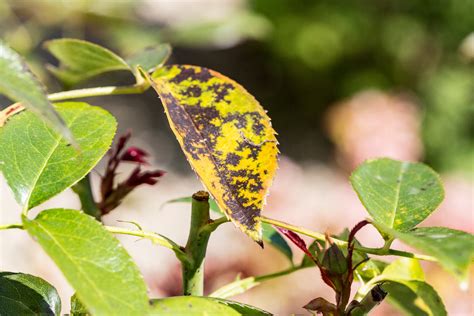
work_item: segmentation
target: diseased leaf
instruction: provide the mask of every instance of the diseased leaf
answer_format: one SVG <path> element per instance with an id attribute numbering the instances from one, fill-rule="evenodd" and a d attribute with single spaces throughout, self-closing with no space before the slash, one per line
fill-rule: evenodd
<path id="1" fill-rule="evenodd" d="M 33 111 L 53 127 L 70 143 L 75 145 L 74 139 L 61 116 L 55 110 L 47 98 L 46 93 L 43 87 L 30 71 L 28 67 L 21 57 L 13 50 L 0 40 L 0 93 L 17 102 L 21 102 L 23 106 Z M 0 127 L 4 125 L 9 113 L 7 112 L 0 112 Z"/>
<path id="2" fill-rule="evenodd" d="M 413 229 L 407 232 L 400 232 L 379 224 L 377 227 L 383 232 L 400 240 L 410 246 L 426 254 L 437 258 L 440 265 L 462 282 L 467 282 L 469 278 L 469 268 L 474 257 L 474 236 L 466 232 L 443 227 L 422 227 Z"/>
<path id="3" fill-rule="evenodd" d="M 394 229 L 401 231 L 406 231 L 420 223 L 435 210 L 444 198 L 444 190 L 437 173 L 424 164 L 404 162 L 383 158 L 384 159 L 368 160 L 356 169 L 351 176 L 351 183 L 365 207 L 375 221 Z"/>
<path id="4" fill-rule="evenodd" d="M 146 71 L 150 72 L 163 65 L 167 61 L 171 54 L 172 50 L 170 44 L 162 44 L 146 48 L 127 59 L 127 63 L 134 69 L 138 66 L 140 66 Z"/>
<path id="5" fill-rule="evenodd" d="M 97 75 L 107 72 L 117 70 L 127 70 L 132 71 L 128 64 L 120 57 L 111 51 L 103 47 L 93 43 L 82 40 L 65 38 L 47 41 L 43 44 L 45 48 L 61 62 L 59 68 L 51 66 L 49 70 L 68 86 L 71 86 Z"/>
<path id="6" fill-rule="evenodd" d="M 8 272 L 0 272 L 0 315 L 59 315 L 61 311 L 61 303 L 60 298 L 55 288 L 50 284 L 41 278 L 28 274 Z"/>
<path id="7" fill-rule="evenodd" d="M 0 168 L 14 194 L 17 201 L 23 206 L 28 209 L 38 205 L 66 189 L 84 177 L 97 163 L 108 150 L 112 141 L 116 128 L 116 121 L 110 113 L 98 107 L 94 107 L 81 102 L 56 103 L 55 108 L 64 118 L 68 127 L 72 132 L 81 148 L 80 152 L 70 146 L 55 132 L 40 119 L 29 111 L 24 111 L 12 117 L 4 127 L 0 129 Z"/>
<path id="8" fill-rule="evenodd" d="M 23 219 L 24 227 L 32 237 L 41 245 L 44 250 L 53 260 L 76 291 L 78 297 L 92 315 L 146 315 L 149 309 L 146 285 L 138 269 L 129 255 L 116 238 L 104 229 L 102 225 L 93 218 L 78 211 L 63 209 L 52 209 L 43 211 L 33 220 Z"/>
<path id="9" fill-rule="evenodd" d="M 264 205 L 267 193 L 277 168 L 277 141 L 269 118 L 258 102 L 242 87 L 230 79 L 214 71 L 194 66 L 174 65 L 159 68 L 152 76 L 152 85 L 161 97 L 170 125 L 190 164 L 221 209 L 240 229 L 257 242 L 261 242 L 262 234 L 259 216 Z"/>
<path id="10" fill-rule="evenodd" d="M 436 291 L 427 283 L 420 281 L 408 281 L 402 284 L 394 282 L 388 282 L 383 284 L 382 287 L 388 294 L 387 298 L 388 302 L 403 312 L 404 315 L 417 316 L 445 316 L 447 313 L 443 303 Z"/>
<path id="11" fill-rule="evenodd" d="M 290 262 L 293 262 L 293 254 L 291 249 L 288 244 L 285 240 L 272 225 L 266 223 L 262 223 L 262 230 L 263 232 L 262 236 L 262 240 L 267 243 L 274 247 L 278 250 L 290 260 Z M 220 215 L 224 215 L 224 214 L 214 200 L 211 197 L 209 200 L 210 210 Z M 167 201 L 165 204 L 172 203 L 192 203 L 192 197 L 183 197 Z"/>

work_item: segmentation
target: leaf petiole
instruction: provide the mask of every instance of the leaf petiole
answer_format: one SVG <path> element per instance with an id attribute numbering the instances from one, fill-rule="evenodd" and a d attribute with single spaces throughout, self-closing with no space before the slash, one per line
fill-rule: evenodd
<path id="1" fill-rule="evenodd" d="M 103 226 L 106 230 L 114 234 L 118 234 L 134 236 L 139 237 L 150 240 L 154 243 L 158 244 L 172 250 L 175 254 L 178 259 L 182 262 L 188 262 L 189 258 L 183 250 L 183 248 L 176 243 L 170 239 L 164 236 L 157 233 L 143 231 L 141 230 L 130 230 L 118 227 L 108 226 Z"/>
<path id="2" fill-rule="evenodd" d="M 355 246 L 354 249 L 358 251 L 370 254 L 382 256 L 391 255 L 412 258 L 426 261 L 430 261 L 437 262 L 438 260 L 431 256 L 419 254 L 386 248 L 391 245 L 391 240 L 389 244 L 387 241 L 382 248 L 372 248 L 359 246 Z M 314 239 L 324 241 L 325 239 L 325 235 L 321 233 L 315 232 L 302 227 L 296 226 L 277 220 L 261 216 L 260 219 L 263 223 L 267 223 L 276 226 L 280 227 L 314 238 Z M 338 246 L 347 247 L 348 242 L 334 238 L 331 238 L 331 241 Z"/>
<path id="3" fill-rule="evenodd" d="M 133 94 L 140 94 L 147 90 L 150 86 L 148 81 L 144 81 L 138 85 L 126 86 L 110 86 L 90 88 L 81 89 L 65 91 L 51 94 L 48 95 L 48 99 L 51 101 L 57 101 L 89 97 L 102 96 L 114 95 Z"/>
<path id="4" fill-rule="evenodd" d="M 24 229 L 23 225 L 20 223 L 14 223 L 12 224 L 0 225 L 0 230 L 15 229 Z"/>

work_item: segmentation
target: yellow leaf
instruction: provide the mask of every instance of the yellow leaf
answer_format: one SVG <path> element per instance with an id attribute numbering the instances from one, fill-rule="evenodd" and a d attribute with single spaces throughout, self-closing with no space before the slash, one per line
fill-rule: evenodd
<path id="1" fill-rule="evenodd" d="M 152 76 L 152 85 L 160 96 L 171 127 L 183 150 L 190 164 L 221 209 L 239 228 L 257 242 L 261 242 L 261 224 L 259 219 L 260 213 L 265 203 L 265 199 L 277 168 L 277 140 L 269 118 L 259 103 L 241 86 L 232 80 L 214 71 L 196 66 L 180 65 L 173 65 L 158 69 Z"/>

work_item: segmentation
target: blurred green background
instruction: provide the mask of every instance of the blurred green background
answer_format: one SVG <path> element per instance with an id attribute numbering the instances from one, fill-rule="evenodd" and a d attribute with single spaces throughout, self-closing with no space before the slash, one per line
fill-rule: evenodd
<path id="1" fill-rule="evenodd" d="M 473 100 L 474 10 L 472 0 L 434 1 L 359 1 L 263 0 L 241 1 L 47 1 L 10 1 L 0 0 L 0 36 L 32 63 L 35 71 L 53 90 L 59 88 L 40 65 L 46 61 L 53 62 L 40 47 L 45 39 L 61 37 L 82 38 L 99 43 L 121 54 L 127 55 L 158 42 L 170 42 L 174 48 L 172 62 L 196 64 L 216 69 L 242 83 L 269 110 L 280 137 L 283 152 L 294 158 L 306 160 L 315 159 L 326 161 L 332 159 L 332 146 L 325 132 L 324 115 L 330 105 L 365 89 L 377 89 L 387 93 L 402 92 L 415 99 L 422 114 L 422 136 L 424 147 L 424 160 L 440 171 L 459 170 L 472 172 L 474 148 L 472 138 L 474 128 L 472 123 L 474 108 Z"/>

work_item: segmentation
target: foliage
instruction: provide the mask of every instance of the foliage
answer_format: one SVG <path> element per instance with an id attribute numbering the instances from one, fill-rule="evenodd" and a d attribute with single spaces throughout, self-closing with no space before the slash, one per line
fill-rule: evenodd
<path id="1" fill-rule="evenodd" d="M 67 128 L 62 118 L 54 109 L 50 103 L 41 84 L 37 80 L 29 70 L 27 65 L 19 55 L 2 41 L 0 41 L 0 92 L 15 101 L 21 102 L 21 105 L 29 108 L 42 116 L 44 120 L 48 122 L 54 127 L 70 142 L 75 142 L 70 132 Z M 0 127 L 4 124 L 5 118 L 0 118 Z"/>
<path id="2" fill-rule="evenodd" d="M 461 48 L 474 28 L 471 0 L 461 0 L 429 2 L 419 0 L 401 2 L 397 0 L 345 1 L 242 0 L 246 5 L 229 6 L 226 2 L 218 2 L 216 11 L 225 13 L 210 22 L 207 6 L 197 6 L 187 11 L 187 4 L 176 3 L 157 10 L 149 1 L 122 1 L 118 4 L 103 0 L 66 2 L 47 0 L 20 1 L 0 0 L 0 36 L 26 57 L 35 72 L 43 79 L 50 79 L 40 65 L 47 58 L 38 51 L 43 41 L 62 34 L 91 38 L 119 52 L 121 56 L 129 56 L 160 41 L 172 43 L 178 51 L 173 60 L 219 69 L 237 79 L 257 95 L 271 112 L 277 129 L 287 139 L 282 139 L 283 151 L 305 160 L 308 152 L 320 159 L 329 159 L 329 148 L 323 138 L 323 124 L 316 124 L 330 105 L 361 90 L 372 89 L 393 90 L 415 95 L 424 114 L 422 130 L 426 161 L 438 171 L 460 170 L 472 173 L 471 163 L 474 151 L 472 136 L 472 58 Z M 300 115 L 287 115 L 289 105 Z M 307 146 L 309 142 L 318 146 Z"/>
<path id="3" fill-rule="evenodd" d="M 78 102 L 57 103 L 55 108 L 64 118 L 68 128 L 77 140 L 80 150 L 73 148 L 39 118 L 31 112 L 25 111 L 14 116 L 0 131 L 0 141 L 2 145 L 0 149 L 0 158 L 3 163 L 1 169 L 3 174 L 14 193 L 17 201 L 26 209 L 30 209 L 49 199 L 74 184 L 86 175 L 99 161 L 109 148 L 116 130 L 116 122 L 113 116 L 101 108 Z M 26 157 L 25 152 L 29 153 Z"/>
<path id="4" fill-rule="evenodd" d="M 2 272 L 0 275 L 0 310 L 2 314 L 11 315 L 24 315 L 37 314 L 58 315 L 61 311 L 61 302 L 58 294 L 55 288 L 50 284 L 41 278 L 27 274 L 20 273 Z"/>
<path id="5" fill-rule="evenodd" d="M 77 293 L 71 298 L 71 314 L 114 315 L 186 314 L 193 315 L 266 315 L 270 314 L 255 307 L 223 299 L 243 292 L 267 280 L 289 274 L 304 268 L 317 266 L 323 280 L 335 293 L 335 303 L 317 297 L 303 307 L 326 315 L 362 315 L 368 313 L 386 298 L 408 314 L 446 315 L 444 305 L 434 289 L 426 283 L 418 260 L 436 261 L 461 281 L 466 281 L 470 264 L 474 258 L 473 235 L 444 227 L 415 227 L 435 210 L 444 197 L 443 188 L 436 173 L 424 164 L 395 161 L 387 158 L 366 161 L 351 175 L 351 183 L 372 218 L 361 222 L 337 236 L 326 235 L 266 217 L 261 214 L 267 192 L 277 167 L 277 144 L 274 131 L 263 108 L 245 89 L 232 80 L 206 68 L 181 65 L 164 66 L 168 54 L 166 45 L 140 53 L 127 64 L 124 59 L 95 44 L 65 38 L 47 44 L 63 65 L 52 71 L 68 82 L 86 79 L 107 71 L 126 69 L 135 75 L 135 85 L 122 87 L 101 87 L 65 91 L 51 95 L 41 94 L 38 102 L 49 99 L 62 100 L 102 95 L 138 93 L 152 86 L 161 97 L 170 126 L 190 164 L 210 193 L 199 191 L 190 198 L 176 199 L 171 202 L 191 202 L 191 225 L 186 246 L 181 246 L 163 235 L 143 231 L 138 223 L 135 231 L 104 225 L 99 218 L 116 208 L 130 191 L 142 184 L 155 185 L 163 171 L 142 171 L 148 154 L 139 148 L 125 147 L 130 134 L 121 137 L 111 151 L 101 186 L 102 201 L 97 201 L 92 194 L 88 175 L 110 147 L 116 128 L 115 118 L 106 111 L 83 102 L 64 102 L 55 104 L 53 110 L 64 118 L 65 125 L 77 142 L 78 148 L 72 147 L 64 137 L 49 125 L 47 118 L 30 110 L 36 103 L 24 110 L 16 104 L 0 113 L 5 124 L 0 128 L 0 168 L 19 204 L 23 206 L 22 223 L 3 225 L 0 229 L 22 229 L 35 239 L 57 265 Z M 207 297 L 203 296 L 204 264 L 209 237 L 221 225 L 230 221 L 258 243 L 266 242 L 278 249 L 291 261 L 290 268 L 267 275 L 254 276 L 228 284 Z M 145 281 L 130 256 L 112 234 L 124 234 L 148 239 L 173 251 L 182 266 L 184 296 L 156 299 L 148 298 Z M 45 281 L 33 276 L 3 272 L 0 276 L 0 301 L 9 300 L 0 309 L 6 313 L 37 314 L 59 314 L 60 302 L 55 289 Z M 70 187 L 80 196 L 82 211 L 60 208 L 40 209 L 42 203 Z M 367 225 L 373 225 L 386 243 L 380 248 L 366 248 L 356 238 L 356 234 Z M 115 175 L 122 162 L 135 163 L 135 168 L 125 182 L 116 183 Z M 0 87 L 7 86 L 8 78 L 28 78 L 26 68 L 12 68 L 7 76 L 0 76 Z M 298 264 L 294 264 L 291 250 L 278 230 L 308 256 Z M 411 253 L 389 248 L 396 238 L 425 254 Z M 373 259 L 371 255 L 380 256 L 394 255 L 402 258 L 390 263 Z M 0 64 L 21 58 L 10 50 L 8 55 L 0 55 Z M 360 287 L 351 301 L 352 284 L 360 281 Z M 28 211 L 37 205 L 40 213 L 32 219 Z M 308 247 L 298 233 L 315 239 Z M 211 220 L 210 208 L 223 217 Z M 4 93 L 14 99 L 15 94 Z"/>
<path id="6" fill-rule="evenodd" d="M 245 232 L 257 242 L 261 242 L 261 224 L 257 219 L 263 206 L 267 192 L 276 171 L 278 150 L 276 144 L 275 132 L 271 126 L 270 120 L 264 110 L 252 96 L 238 84 L 216 72 L 203 68 L 191 66 L 172 66 L 160 68 L 154 72 L 151 79 L 152 85 L 161 97 L 170 125 L 178 140 L 189 162 L 222 210 Z"/>

